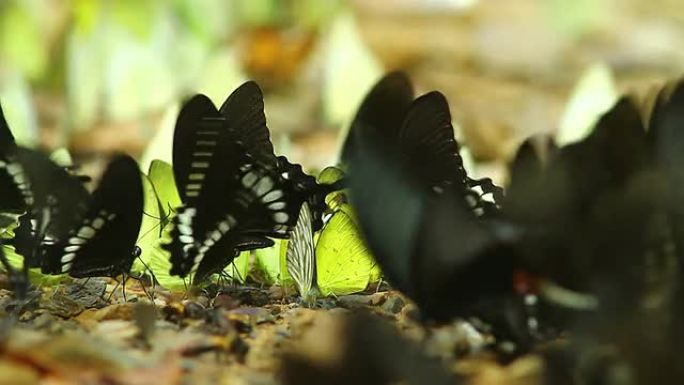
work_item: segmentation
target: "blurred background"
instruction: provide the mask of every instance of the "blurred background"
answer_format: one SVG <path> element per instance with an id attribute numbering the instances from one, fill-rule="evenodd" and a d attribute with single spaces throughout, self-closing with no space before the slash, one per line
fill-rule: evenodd
<path id="1" fill-rule="evenodd" d="M 0 5 L 0 98 L 8 120 L 20 143 L 52 149 L 68 147 L 79 161 L 97 164 L 98 155 L 124 149 L 146 163 L 153 158 L 170 159 L 172 131 L 180 103 L 192 93 L 204 92 L 219 105 L 243 80 L 254 79 L 264 88 L 267 119 L 277 151 L 314 170 L 336 163 L 339 144 L 362 97 L 385 70 L 406 69 L 420 91 L 440 90 L 449 98 L 458 138 L 466 144 L 481 173 L 506 178 L 500 171 L 522 139 L 533 132 L 575 132 L 587 126 L 623 92 L 647 93 L 652 87 L 680 75 L 684 65 L 684 7 L 679 0 L 421 0 L 53 0 L 1 0 Z"/>

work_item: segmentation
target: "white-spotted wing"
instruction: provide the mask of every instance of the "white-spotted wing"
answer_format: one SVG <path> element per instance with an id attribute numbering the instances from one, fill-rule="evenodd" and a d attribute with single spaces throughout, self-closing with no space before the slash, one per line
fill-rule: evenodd
<path id="1" fill-rule="evenodd" d="M 141 225 L 143 205 L 143 194 L 142 181 L 136 161 L 127 155 L 119 155 L 111 161 L 90 201 L 87 213 L 79 218 L 67 237 L 47 249 L 42 269 L 44 273 L 57 274 L 68 274 L 75 277 L 112 276 L 128 273 L 137 255 L 136 240 Z"/>

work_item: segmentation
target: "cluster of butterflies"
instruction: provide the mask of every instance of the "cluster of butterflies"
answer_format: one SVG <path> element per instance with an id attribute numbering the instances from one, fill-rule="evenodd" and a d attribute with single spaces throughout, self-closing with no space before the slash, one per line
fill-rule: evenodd
<path id="1" fill-rule="evenodd" d="M 206 96 L 197 95 L 186 102 L 178 116 L 173 143 L 173 166 L 158 160 L 152 162 L 148 175 L 142 174 L 136 161 L 127 155 L 114 155 L 93 194 L 89 193 L 84 184 L 89 178 L 77 175 L 73 166 L 55 163 L 43 153 L 17 145 L 4 118 L 0 122 L 0 212 L 4 221 L 0 257 L 18 295 L 24 295 L 29 287 L 29 270 L 38 267 L 42 274 L 78 277 L 126 277 L 144 265 L 143 271 L 168 282 L 168 277 L 190 278 L 190 283 L 200 284 L 216 273 L 221 273 L 241 252 L 273 246 L 275 239 L 287 238 L 296 226 L 302 206 L 309 213 L 307 226 L 315 232 L 323 227 L 323 214 L 329 210 L 325 200 L 328 193 L 342 189 L 344 176 L 336 172 L 331 183 L 321 183 L 285 158 L 274 155 L 265 118 L 262 92 L 254 82 L 247 82 L 233 92 L 218 110 Z M 331 214 L 334 221 L 344 228 L 344 214 Z M 12 263 L 16 255 L 21 256 L 22 264 Z"/>
<path id="2" fill-rule="evenodd" d="M 523 143 L 510 166 L 510 182 L 505 192 L 487 180 L 474 180 L 466 175 L 453 134 L 447 104 L 439 93 L 430 93 L 413 100 L 413 91 L 406 77 L 392 73 L 371 91 L 352 126 L 342 157 L 348 167 L 350 198 L 358 213 L 360 226 L 370 249 L 390 283 L 415 301 L 426 321 L 445 322 L 457 317 L 475 317 L 493 326 L 494 334 L 515 343 L 521 353 L 563 333 L 573 333 L 570 346 L 562 354 L 550 353 L 546 371 L 551 383 L 568 383 L 568 378 L 581 378 L 582 383 L 680 383 L 684 378 L 684 369 L 679 364 L 678 343 L 684 335 L 684 81 L 661 90 L 646 113 L 628 97 L 622 98 L 600 118 L 591 132 L 581 140 L 559 148 L 547 137 L 533 137 Z"/>
<path id="3" fill-rule="evenodd" d="M 274 250 L 283 275 L 291 276 L 304 300 L 310 303 L 317 297 L 359 291 L 382 277 L 417 303 L 424 321 L 447 322 L 456 317 L 476 317 L 492 325 L 494 333 L 516 342 L 522 352 L 550 333 L 572 330 L 616 344 L 623 350 L 638 346 L 677 366 L 652 344 L 640 325 L 652 325 L 663 344 L 682 339 L 684 302 L 684 84 L 661 91 L 648 118 L 626 97 L 609 110 L 585 139 L 559 148 L 546 138 L 532 138 L 523 144 L 511 165 L 511 182 L 505 191 L 488 179 L 473 179 L 464 168 L 445 96 L 435 91 L 417 97 L 405 74 L 396 72 L 382 78 L 365 98 L 353 121 L 341 153 L 341 168 L 326 168 L 317 179 L 274 152 L 264 114 L 263 97 L 256 83 L 248 82 L 236 89 L 218 110 L 203 94 L 186 101 L 177 119 L 173 147 L 173 166 L 155 160 L 147 175 L 142 175 L 136 162 L 125 154 L 114 157 L 92 195 L 84 187 L 84 177 L 75 174 L 73 166 L 56 164 L 42 153 L 16 145 L 4 119 L 0 121 L 0 218 L 10 230 L 1 236 L 23 259 L 23 274 L 0 254 L 19 292 L 26 290 L 27 269 L 38 266 L 44 274 L 68 274 L 75 277 L 128 275 L 138 262 L 158 275 L 189 277 L 198 284 L 228 267 L 242 252 Z"/>

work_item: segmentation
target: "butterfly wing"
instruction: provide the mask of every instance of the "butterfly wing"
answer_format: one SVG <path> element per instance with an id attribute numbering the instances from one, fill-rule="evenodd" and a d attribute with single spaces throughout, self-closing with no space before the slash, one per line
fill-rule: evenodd
<path id="1" fill-rule="evenodd" d="M 140 249 L 140 256 L 134 261 L 134 265 L 131 270 L 135 272 L 144 272 L 153 252 L 154 248 L 158 247 L 160 238 L 161 238 L 163 229 L 163 209 L 154 187 L 147 175 L 139 173 L 142 180 L 143 198 L 143 206 L 140 230 L 137 237 L 136 244 Z"/>
<path id="2" fill-rule="evenodd" d="M 356 148 L 359 135 L 363 135 L 363 130 L 377 130 L 377 134 L 386 137 L 396 137 L 411 103 L 414 98 L 414 92 L 412 84 L 406 74 L 402 72 L 393 72 L 386 75 L 375 85 L 364 99 L 352 123 L 342 150 L 342 159 L 345 164 L 349 161 L 351 154 Z"/>
<path id="3" fill-rule="evenodd" d="M 0 103 L 0 154 L 4 154 L 8 150 L 16 146 L 14 137 L 5 118 L 1 103 Z"/>
<path id="4" fill-rule="evenodd" d="M 24 212 L 29 206 L 33 204 L 34 198 L 31 190 L 30 181 L 22 164 L 16 161 L 14 157 L 8 157 L 4 159 L 0 158 L 0 195 L 2 199 L 0 202 L 0 212 L 10 214 L 19 214 Z"/>
<path id="5" fill-rule="evenodd" d="M 158 196 L 161 207 L 161 211 L 165 219 L 168 219 L 176 208 L 181 205 L 181 200 L 175 183 L 173 168 L 170 164 L 160 160 L 152 160 L 148 173 L 149 178 Z"/>
<path id="6" fill-rule="evenodd" d="M 434 91 L 420 97 L 412 103 L 398 134 L 399 144 L 401 150 L 414 166 L 419 169 L 419 173 L 427 185 L 434 186 L 443 186 L 447 184 L 464 184 L 466 177 L 459 151 L 459 146 L 455 139 L 448 103 L 441 93 Z"/>
<path id="7" fill-rule="evenodd" d="M 72 229 L 68 238 L 49 249 L 43 267 L 44 273 L 68 273 L 73 277 L 116 276 L 129 271 L 135 259 L 136 240 L 140 229 L 144 202 L 143 187 L 139 169 L 135 160 L 125 155 L 119 155 L 111 161 L 94 193 L 88 211 L 77 226 Z"/>
<path id="8" fill-rule="evenodd" d="M 244 164 L 239 169 L 237 181 L 240 186 L 230 190 L 230 194 L 224 198 L 231 205 L 224 211 L 224 216 L 216 221 L 214 226 L 207 231 L 196 248 L 188 254 L 193 263 L 190 272 L 201 267 L 203 271 L 210 268 L 204 268 L 208 262 L 212 266 L 221 268 L 232 261 L 239 249 L 246 250 L 271 245 L 272 241 L 268 240 L 266 236 L 281 238 L 286 237 L 291 228 L 296 217 L 293 212 L 301 205 L 301 200 L 292 205 L 288 200 L 294 193 L 287 181 L 281 178 L 279 174 L 273 170 L 253 164 Z M 223 254 L 223 260 L 214 256 L 219 257 Z"/>
<path id="9" fill-rule="evenodd" d="M 314 253 L 313 234 L 311 223 L 311 213 L 307 203 L 302 204 L 296 225 L 288 242 L 286 257 L 286 262 L 287 270 L 295 282 L 302 298 L 308 300 L 313 293 L 312 292 L 315 286 L 316 264 Z"/>
<path id="10" fill-rule="evenodd" d="M 390 283 L 415 301 L 426 318 L 443 321 L 463 313 L 479 295 L 498 295 L 511 288 L 511 261 L 506 259 L 505 254 L 498 252 L 499 245 L 504 242 L 494 230 L 489 228 L 490 224 L 475 217 L 463 196 L 448 189 L 461 189 L 457 186 L 451 186 L 438 195 L 415 174 L 416 170 L 403 161 L 398 149 L 371 137 L 364 141 L 358 158 L 350 162 L 350 186 L 351 202 L 358 210 L 358 219 L 368 246 Z"/>
<path id="11" fill-rule="evenodd" d="M 351 294 L 365 290 L 370 283 L 377 280 L 381 275 L 378 267 L 362 238 L 360 231 L 354 219 L 349 205 L 344 204 L 339 210 L 335 212 L 323 229 L 316 245 L 316 261 L 317 283 L 322 295 L 326 296 Z"/>
<path id="12" fill-rule="evenodd" d="M 15 237 L 12 242 L 18 253 L 28 257 L 29 266 L 38 267 L 41 262 L 34 257 L 34 251 L 40 241 L 52 244 L 65 238 L 74 224 L 74 220 L 85 212 L 90 196 L 80 179 L 72 175 L 63 168 L 57 165 L 42 153 L 21 147 L 16 147 L 13 155 L 17 165 L 21 165 L 24 175 L 21 180 L 26 184 L 22 189 L 23 193 L 32 195 L 32 201 L 26 214 L 20 218 L 20 225 L 15 231 Z"/>
<path id="13" fill-rule="evenodd" d="M 349 161 L 350 194 L 351 202 L 357 210 L 360 224 L 366 242 L 387 278 L 392 285 L 410 297 L 416 294 L 413 266 L 413 256 L 420 227 L 425 203 L 421 188 L 415 181 L 405 177 L 400 156 L 372 137 L 359 142 L 359 149 Z"/>
<path id="14" fill-rule="evenodd" d="M 589 290 L 611 276 L 616 277 L 616 267 L 634 266 L 641 257 L 647 232 L 646 224 L 659 194 L 659 183 L 651 173 L 647 138 L 638 110 L 628 99 L 622 99 L 600 119 L 592 133 L 582 141 L 561 148 L 542 171 L 541 176 L 531 179 L 533 184 L 514 190 L 506 204 L 508 217 L 527 228 L 528 239 L 524 244 L 524 255 L 528 265 L 565 287 L 580 291 Z M 630 238 L 620 241 L 616 240 L 624 237 Z"/>
<path id="15" fill-rule="evenodd" d="M 219 110 L 220 114 L 225 118 L 228 130 L 240 140 L 246 151 L 257 161 L 267 166 L 275 168 L 277 164 L 266 121 L 262 91 L 254 81 L 248 81 L 240 86 L 228 97 Z"/>
<path id="16" fill-rule="evenodd" d="M 184 104 L 178 116 L 174 133 L 173 150 L 173 167 L 175 180 L 181 200 L 186 203 L 197 200 L 200 192 L 197 188 L 201 186 L 218 145 L 220 136 L 224 130 L 223 119 L 212 102 L 204 95 L 198 94 Z"/>

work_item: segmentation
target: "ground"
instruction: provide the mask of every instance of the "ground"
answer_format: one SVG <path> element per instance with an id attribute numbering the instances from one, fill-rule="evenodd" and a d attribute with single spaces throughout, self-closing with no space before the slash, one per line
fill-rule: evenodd
<path id="1" fill-rule="evenodd" d="M 354 382 L 375 380 L 369 368 L 411 376 L 406 366 L 399 363 L 415 348 L 415 374 L 424 368 L 423 362 L 438 363 L 439 373 L 455 383 L 462 377 L 470 384 L 520 383 L 531 384 L 538 382 L 541 364 L 537 356 L 525 356 L 503 366 L 484 348 L 490 337 L 475 330 L 470 324 L 460 321 L 437 328 L 423 328 L 415 319 L 415 307 L 395 291 L 382 291 L 323 300 L 311 308 L 301 306 L 296 298 L 285 296 L 279 287 L 261 288 L 245 286 L 214 287 L 197 293 L 171 293 L 158 287 L 154 289 L 154 303 L 150 298 L 152 290 L 131 279 L 125 287 L 126 301 L 114 280 L 90 279 L 41 288 L 32 293 L 33 300 L 24 304 L 19 316 L 11 291 L 0 290 L 0 303 L 6 312 L 2 326 L 0 364 L 0 384 L 22 385 L 27 384 L 265 384 L 298 383 L 314 377 L 323 382 L 328 375 L 338 379 L 351 374 Z M 350 327 L 350 321 L 356 313 L 370 314 L 368 324 L 356 322 L 356 329 Z M 352 360 L 361 360 L 365 369 L 359 371 Z M 377 359 L 384 356 L 389 363 Z"/>

